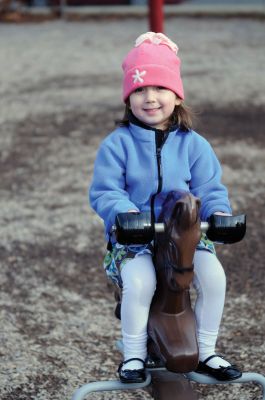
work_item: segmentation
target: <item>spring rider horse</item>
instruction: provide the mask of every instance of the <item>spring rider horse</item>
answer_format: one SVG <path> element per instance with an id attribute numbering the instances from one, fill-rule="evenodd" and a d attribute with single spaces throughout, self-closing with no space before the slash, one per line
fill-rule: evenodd
<path id="1" fill-rule="evenodd" d="M 194 400 L 198 398 L 190 385 L 190 381 L 205 384 L 223 384 L 255 382 L 261 385 L 263 393 L 262 399 L 265 400 L 265 376 L 255 373 L 243 373 L 241 377 L 232 381 L 219 381 L 207 375 L 195 373 L 198 363 L 198 349 L 195 318 L 191 305 L 189 288 L 193 277 L 193 261 L 194 253 L 202 232 L 206 232 L 209 239 L 216 242 L 227 243 L 233 243 L 239 241 L 244 237 L 246 228 L 246 217 L 242 215 L 232 217 L 216 215 L 211 216 L 209 222 L 201 222 L 199 218 L 200 201 L 188 192 L 170 192 L 167 197 L 157 223 L 153 223 L 150 213 L 123 213 L 117 215 L 114 229 L 116 234 L 117 241 L 122 244 L 141 244 L 150 242 L 154 239 L 155 247 L 154 263 L 157 277 L 157 286 L 150 309 L 148 324 L 148 356 L 146 362 L 147 377 L 144 383 L 122 383 L 118 380 L 108 381 L 101 381 L 85 384 L 74 392 L 72 400 L 85 400 L 89 394 L 101 391 L 124 390 L 147 388 L 155 400 Z M 116 346 L 122 353 L 122 341 L 117 341 Z"/>

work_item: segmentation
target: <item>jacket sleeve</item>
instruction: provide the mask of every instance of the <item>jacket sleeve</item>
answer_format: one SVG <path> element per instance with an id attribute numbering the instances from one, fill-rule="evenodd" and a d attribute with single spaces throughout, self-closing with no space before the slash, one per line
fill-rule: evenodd
<path id="1" fill-rule="evenodd" d="M 126 191 L 125 161 L 126 157 L 121 145 L 111 142 L 107 143 L 103 141 L 98 151 L 94 166 L 94 171 L 91 185 L 89 189 L 89 197 L 91 206 L 104 221 L 106 227 L 106 231 L 109 232 L 110 228 L 114 224 L 116 215 L 122 212 L 126 212 L 131 209 L 139 210 L 130 200 L 128 194 Z"/>
<path id="2" fill-rule="evenodd" d="M 201 202 L 201 219 L 206 220 L 215 212 L 219 211 L 229 213 L 231 213 L 231 208 L 226 187 L 221 183 L 222 170 L 219 162 L 210 144 L 205 139 L 201 137 L 199 145 L 196 145 L 197 151 L 194 153 L 195 147 L 192 151 L 193 155 L 190 160 L 190 169 L 191 173 L 190 190 L 194 195 L 200 198 Z"/>

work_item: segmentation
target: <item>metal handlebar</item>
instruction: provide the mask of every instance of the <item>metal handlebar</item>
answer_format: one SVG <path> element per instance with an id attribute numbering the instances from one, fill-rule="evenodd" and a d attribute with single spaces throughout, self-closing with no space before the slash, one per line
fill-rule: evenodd
<path id="1" fill-rule="evenodd" d="M 164 223 L 155 223 L 154 225 L 154 229 L 156 233 L 163 233 L 165 231 L 165 227 Z M 208 222 L 202 221 L 200 225 L 200 228 L 203 233 L 206 233 L 210 226 Z"/>

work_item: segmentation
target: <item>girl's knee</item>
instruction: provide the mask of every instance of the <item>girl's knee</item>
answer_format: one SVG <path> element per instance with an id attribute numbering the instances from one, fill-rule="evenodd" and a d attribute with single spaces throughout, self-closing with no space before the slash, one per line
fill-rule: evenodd
<path id="1" fill-rule="evenodd" d="M 196 252 L 194 260 L 195 273 L 194 284 L 195 288 L 200 290 L 204 288 L 209 292 L 209 291 L 216 295 L 225 293 L 226 287 L 226 276 L 223 268 L 220 262 L 217 257 L 213 254 L 209 252 L 204 251 Z"/>
<path id="2" fill-rule="evenodd" d="M 135 258 L 124 266 L 122 272 L 123 288 L 123 292 L 131 292 L 134 297 L 143 298 L 152 298 L 156 287 L 156 277 L 154 267 L 151 258 L 147 255 L 143 255 Z"/>

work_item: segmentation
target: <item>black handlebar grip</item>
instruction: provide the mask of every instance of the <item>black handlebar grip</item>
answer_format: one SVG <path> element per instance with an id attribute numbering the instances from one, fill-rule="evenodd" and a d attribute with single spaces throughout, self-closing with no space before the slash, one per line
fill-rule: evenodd
<path id="1" fill-rule="evenodd" d="M 213 214 L 209 219 L 209 228 L 206 233 L 208 238 L 213 241 L 226 244 L 230 244 L 235 243 L 243 239 L 245 235 L 246 231 L 246 215 L 230 216 L 225 216 Z"/>
<path id="2" fill-rule="evenodd" d="M 117 242 L 121 244 L 145 244 L 149 243 L 153 240 L 155 233 L 155 228 L 151 221 L 151 216 L 150 212 L 143 212 L 139 213 L 120 213 L 116 216 L 115 223 L 116 228 L 115 233 Z M 225 244 L 230 244 L 238 242 L 244 238 L 246 231 L 246 215 L 230 216 L 226 216 L 213 214 L 209 219 L 209 227 L 206 233 L 208 238 L 213 241 Z"/>
<path id="3" fill-rule="evenodd" d="M 123 244 L 145 244 L 149 243 L 153 240 L 155 231 L 154 232 L 154 227 L 151 221 L 151 216 L 150 212 L 142 212 L 140 213 L 119 213 L 116 217 L 115 221 L 116 229 L 115 235 L 118 243 Z"/>

